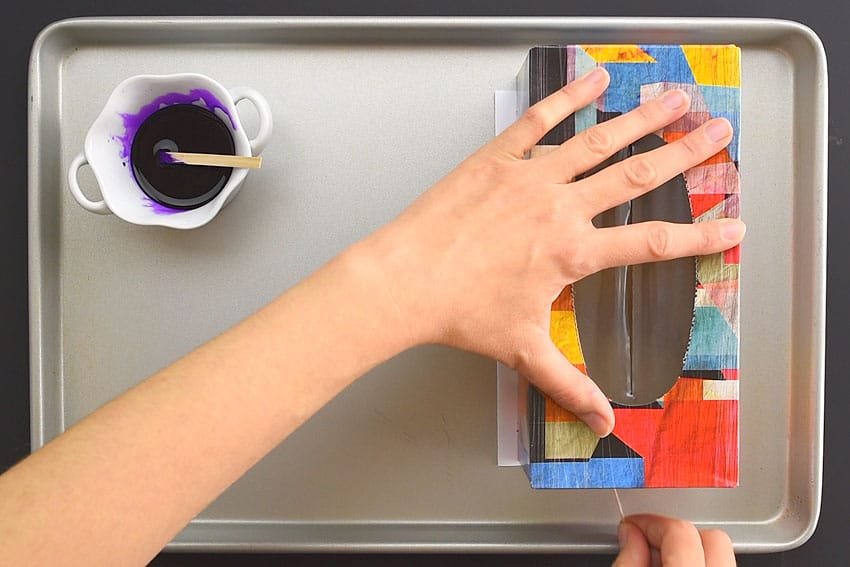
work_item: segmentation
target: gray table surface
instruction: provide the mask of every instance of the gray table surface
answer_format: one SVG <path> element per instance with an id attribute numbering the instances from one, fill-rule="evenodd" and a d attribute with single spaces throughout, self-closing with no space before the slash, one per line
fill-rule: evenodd
<path id="1" fill-rule="evenodd" d="M 391 15 L 678 16 L 769 17 L 797 20 L 811 27 L 822 39 L 828 55 L 830 81 L 829 168 L 828 287 L 824 496 L 820 522 L 814 537 L 799 549 L 781 554 L 739 556 L 740 565 L 822 565 L 845 564 L 846 536 L 850 527 L 850 486 L 842 484 L 850 455 L 850 444 L 844 432 L 850 431 L 850 412 L 842 411 L 850 392 L 850 382 L 841 378 L 839 360 L 843 342 L 850 336 L 850 299 L 842 291 L 850 288 L 850 264 L 841 259 L 850 245 L 850 227 L 840 213 L 850 202 L 850 195 L 845 188 L 850 181 L 850 172 L 845 166 L 850 160 L 850 145 L 844 140 L 850 133 L 850 112 L 844 100 L 850 67 L 839 54 L 850 49 L 847 29 L 850 22 L 850 4 L 844 0 L 716 0 L 710 4 L 664 0 L 598 0 L 488 1 L 486 5 L 470 0 L 395 1 L 363 0 L 357 4 L 317 0 L 307 3 L 284 0 L 261 0 L 189 2 L 185 0 L 114 0 L 106 1 L 51 0 L 33 3 L 19 3 L 1 38 L 5 57 L 2 97 L 7 133 L 2 139 L 4 207 L 0 207 L 0 242 L 8 243 L 0 259 L 0 327 L 0 359 L 4 364 L 0 380 L 0 472 L 29 453 L 26 183 L 27 69 L 29 50 L 38 31 L 52 21 L 69 17 L 119 15 Z M 465 565 L 478 562 L 496 565 L 609 565 L 612 556 L 546 556 L 256 555 L 161 554 L 154 565 L 253 565 L 280 564 L 415 565 L 420 564 Z"/>

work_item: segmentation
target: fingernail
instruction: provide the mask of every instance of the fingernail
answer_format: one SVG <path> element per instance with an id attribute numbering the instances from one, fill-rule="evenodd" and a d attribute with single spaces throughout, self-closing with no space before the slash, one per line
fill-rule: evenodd
<path id="1" fill-rule="evenodd" d="M 621 549 L 625 548 L 628 542 L 628 529 L 625 522 L 620 522 L 618 529 L 618 538 L 619 546 Z"/>
<path id="2" fill-rule="evenodd" d="M 662 97 L 661 101 L 668 110 L 674 111 L 679 109 L 685 104 L 685 100 L 684 92 L 680 90 L 674 90 L 666 92 Z"/>
<path id="3" fill-rule="evenodd" d="M 602 67 L 597 67 L 592 70 L 583 76 L 582 79 L 594 84 L 598 84 L 604 81 L 607 73 Z"/>
<path id="4" fill-rule="evenodd" d="M 598 437 L 605 437 L 611 433 L 611 428 L 609 424 L 609 420 L 601 414 L 594 412 L 590 412 L 579 416 L 581 420 L 585 422 L 594 432 Z"/>
<path id="5" fill-rule="evenodd" d="M 723 119 L 717 119 L 710 122 L 706 128 L 706 132 L 709 138 L 713 142 L 719 142 L 725 139 L 731 133 L 731 126 L 727 120 Z"/>
<path id="6" fill-rule="evenodd" d="M 732 241 L 736 241 L 740 240 L 745 232 L 746 228 L 745 224 L 741 221 L 737 219 L 721 219 L 721 234 L 724 239 Z"/>

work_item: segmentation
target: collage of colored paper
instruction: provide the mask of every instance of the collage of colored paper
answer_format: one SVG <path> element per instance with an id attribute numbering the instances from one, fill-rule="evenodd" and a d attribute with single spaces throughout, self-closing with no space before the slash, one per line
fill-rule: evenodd
<path id="1" fill-rule="evenodd" d="M 739 309 L 739 248 L 696 259 L 696 284 L 691 335 L 681 370 L 671 389 L 653 403 L 640 406 L 613 404 L 617 424 L 612 434 L 600 440 L 585 425 L 525 381 L 520 385 L 520 456 L 534 488 L 734 487 L 738 485 Z M 683 173 L 693 222 L 739 217 L 740 191 L 739 160 L 741 66 L 738 46 L 682 45 L 573 45 L 533 48 L 517 80 L 521 108 L 528 107 L 596 66 L 604 66 L 612 78 L 608 90 L 594 103 L 561 123 L 540 143 L 556 145 L 603 120 L 623 114 L 673 88 L 688 92 L 692 104 L 687 114 L 656 134 L 670 144 L 710 119 L 723 116 L 733 124 L 734 136 L 727 149 Z M 568 286 L 551 308 L 551 336 L 567 359 L 587 374 L 580 342 L 593 338 L 582 337 L 575 318 L 573 290 Z"/>

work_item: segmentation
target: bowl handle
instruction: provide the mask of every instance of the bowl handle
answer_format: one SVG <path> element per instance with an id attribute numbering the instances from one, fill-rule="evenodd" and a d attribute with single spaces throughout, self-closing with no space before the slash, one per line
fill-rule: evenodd
<path id="1" fill-rule="evenodd" d="M 85 209 L 91 212 L 99 214 L 110 214 L 111 212 L 104 200 L 92 201 L 85 196 L 79 186 L 77 175 L 80 168 L 88 163 L 85 153 L 81 153 L 72 160 L 68 173 L 68 181 L 72 195 L 79 204 Z"/>
<path id="2" fill-rule="evenodd" d="M 230 92 L 235 104 L 242 100 L 248 99 L 255 107 L 258 113 L 259 119 L 259 130 L 257 134 L 254 138 L 249 140 L 252 153 L 255 156 L 261 154 L 270 139 L 272 130 L 272 117 L 271 110 L 265 98 L 257 91 L 248 87 L 234 87 Z"/>

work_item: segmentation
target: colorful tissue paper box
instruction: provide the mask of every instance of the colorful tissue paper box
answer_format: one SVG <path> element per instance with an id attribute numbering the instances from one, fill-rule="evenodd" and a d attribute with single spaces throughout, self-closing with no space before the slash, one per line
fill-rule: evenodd
<path id="1" fill-rule="evenodd" d="M 619 359 L 629 380 L 644 380 L 653 360 L 674 357 L 667 388 L 658 397 L 632 404 L 624 400 L 611 401 L 617 422 L 612 435 L 600 440 L 580 421 L 522 378 L 519 391 L 520 459 L 534 488 L 732 487 L 738 485 L 739 309 L 739 249 L 666 266 L 623 268 L 621 272 L 593 277 L 609 278 L 640 278 L 657 286 L 666 273 L 687 283 L 685 290 L 684 338 L 677 344 L 665 342 L 665 306 L 647 309 L 635 320 L 634 307 L 611 307 L 596 296 L 598 311 L 577 309 L 589 299 L 582 295 L 582 282 L 567 287 L 551 307 L 551 337 L 571 363 L 594 379 L 594 356 L 598 372 L 609 380 Z M 533 47 L 517 78 L 518 105 L 520 112 L 597 66 L 605 67 L 611 78 L 609 89 L 597 100 L 556 126 L 530 154 L 531 158 L 598 124 L 627 112 L 673 88 L 689 93 L 691 105 L 687 115 L 644 140 L 620 152 L 613 161 L 675 141 L 712 118 L 725 117 L 733 125 L 734 137 L 726 149 L 683 174 L 652 196 L 652 204 L 626 209 L 648 215 L 677 200 L 684 203 L 685 222 L 739 217 L 740 49 L 731 45 L 571 45 Z M 632 327 L 621 333 L 601 333 L 593 318 L 610 316 L 623 316 Z M 629 362 L 640 354 L 643 360 L 640 373 Z M 607 222 L 617 224 L 618 214 L 610 213 Z M 633 219 L 620 213 L 620 224 Z M 682 336 L 681 315 L 678 324 Z"/>

